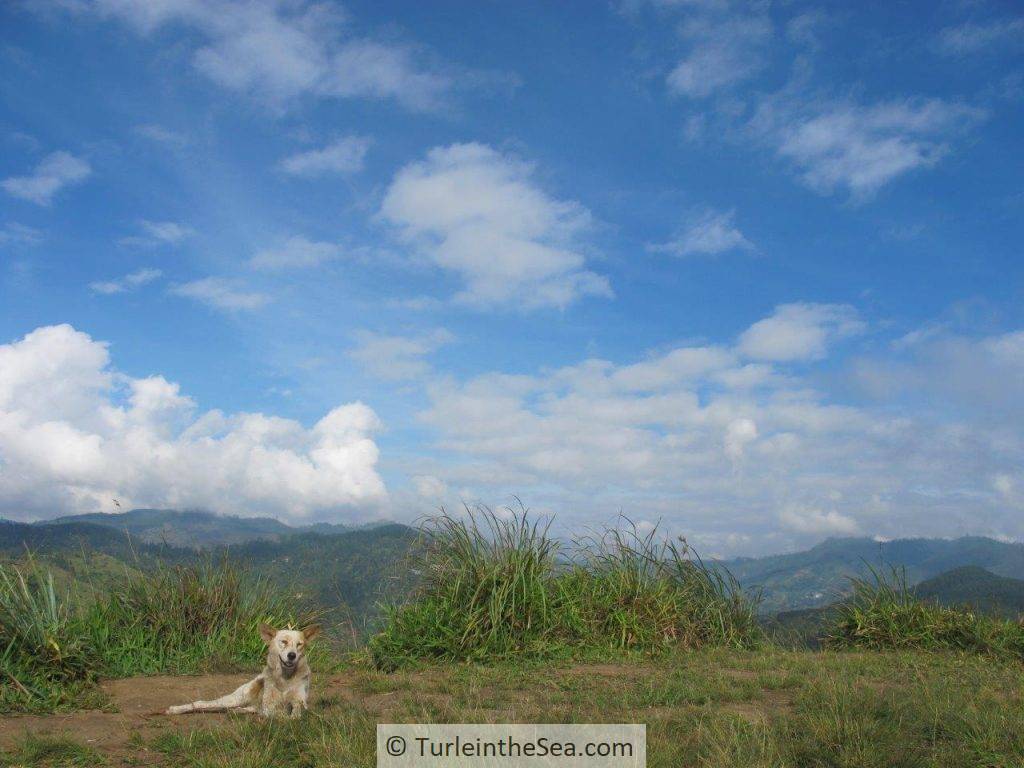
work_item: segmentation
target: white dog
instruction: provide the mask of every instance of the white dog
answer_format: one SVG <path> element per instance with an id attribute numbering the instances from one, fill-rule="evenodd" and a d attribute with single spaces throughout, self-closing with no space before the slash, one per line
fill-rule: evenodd
<path id="1" fill-rule="evenodd" d="M 252 712 L 270 717 L 282 715 L 298 718 L 307 709 L 310 679 L 310 669 L 305 656 L 306 645 L 319 633 L 319 627 L 315 625 L 302 630 L 276 630 L 265 624 L 260 624 L 260 633 L 268 648 L 266 665 L 262 673 L 233 692 L 217 699 L 169 707 L 165 713 L 169 715 L 219 711 Z"/>

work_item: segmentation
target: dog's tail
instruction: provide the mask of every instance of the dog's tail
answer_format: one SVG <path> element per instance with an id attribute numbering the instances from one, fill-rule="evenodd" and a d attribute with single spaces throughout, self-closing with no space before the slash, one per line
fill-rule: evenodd
<path id="1" fill-rule="evenodd" d="M 213 700 L 201 700 L 186 704 L 171 706 L 164 711 L 166 715 L 177 715 L 204 712 L 221 712 L 252 707 L 257 704 L 264 686 L 264 679 L 261 675 L 253 680 L 244 684 L 231 693 Z"/>

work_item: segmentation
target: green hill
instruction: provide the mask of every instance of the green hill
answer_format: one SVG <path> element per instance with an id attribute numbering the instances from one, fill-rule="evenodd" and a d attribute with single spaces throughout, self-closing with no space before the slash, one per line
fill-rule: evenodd
<path id="1" fill-rule="evenodd" d="M 1012 619 L 1024 614 L 1024 580 L 999 576 L 977 566 L 962 566 L 921 582 L 911 589 L 919 599 L 931 601 L 947 607 L 967 607 L 976 613 Z M 836 607 L 840 605 L 839 601 L 825 606 L 783 611 L 763 622 L 768 632 L 787 645 L 818 647 L 825 627 L 834 616 Z"/>
<path id="2" fill-rule="evenodd" d="M 1024 613 L 1024 580 L 999 576 L 977 566 L 964 566 L 946 572 L 917 584 L 913 591 L 921 598 L 935 601 L 946 606 L 967 606 L 978 612 L 1011 617 Z"/>
<path id="3" fill-rule="evenodd" d="M 851 576 L 866 577 L 871 567 L 886 570 L 893 566 L 906 569 L 907 583 L 912 585 L 961 566 L 977 566 L 998 575 L 1013 578 L 1024 577 L 1024 544 L 1002 542 L 982 537 L 964 537 L 957 539 L 906 539 L 880 542 L 867 538 L 831 538 L 806 551 L 760 558 L 747 558 L 722 562 L 747 589 L 761 589 L 763 595 L 762 612 L 768 614 L 827 605 L 841 599 L 849 590 Z"/>
<path id="4" fill-rule="evenodd" d="M 211 514 L 158 510 L 137 510 L 123 515 L 88 515 L 43 523 L 29 524 L 0 521 L 0 561 L 20 561 L 29 553 L 53 570 L 61 583 L 93 591 L 107 582 L 108 575 L 124 568 L 147 570 L 164 565 L 189 564 L 201 559 L 227 557 L 249 573 L 264 578 L 305 605 L 328 611 L 328 620 L 361 630 L 376 614 L 376 603 L 400 596 L 409 586 L 410 572 L 402 567 L 404 557 L 417 533 L 406 525 L 390 524 L 325 533 L 303 532 L 264 518 L 226 518 L 221 528 Z M 211 544 L 199 548 L 156 541 L 194 541 L 199 535 L 218 541 L 233 537 L 245 539 L 237 543 Z M 182 521 L 187 533 L 158 538 L 156 534 L 172 521 Z M 334 526 L 318 526 L 321 531 L 338 531 Z M 124 520 L 124 528 L 109 523 Z"/>
<path id="5" fill-rule="evenodd" d="M 90 513 L 58 518 L 35 524 L 40 526 L 85 523 L 107 527 L 131 534 L 133 538 L 148 543 L 163 543 L 175 546 L 199 549 L 241 543 L 257 539 L 278 539 L 304 529 L 291 527 L 273 518 L 263 517 L 237 517 L 201 511 L 183 511 L 163 509 L 135 509 L 122 513 Z M 335 533 L 347 529 L 343 526 L 330 526 L 330 530 L 320 530 Z"/>

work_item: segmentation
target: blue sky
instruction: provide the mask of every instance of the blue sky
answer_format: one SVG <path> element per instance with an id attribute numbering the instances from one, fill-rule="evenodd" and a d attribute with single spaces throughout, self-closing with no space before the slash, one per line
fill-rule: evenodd
<path id="1" fill-rule="evenodd" d="M 1024 16 L 1014 2 L 846 3 L 638 0 L 610 3 L 313 3 L 300 0 L 39 0 L 3 5 L 0 17 L 0 517 L 32 519 L 123 504 L 190 507 L 309 520 L 411 519 L 442 504 L 506 504 L 514 493 L 570 530 L 627 516 L 685 535 L 710 554 L 746 554 L 789 549 L 832 535 L 1024 535 L 1024 271 L 1021 251 Z"/>

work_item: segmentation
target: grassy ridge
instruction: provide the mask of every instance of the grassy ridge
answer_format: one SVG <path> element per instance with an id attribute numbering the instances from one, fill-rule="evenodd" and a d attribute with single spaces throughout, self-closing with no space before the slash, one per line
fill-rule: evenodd
<path id="1" fill-rule="evenodd" d="M 671 647 L 695 648 L 710 645 L 750 648 L 760 640 L 755 605 L 725 573 L 707 568 L 683 544 L 660 540 L 655 530 L 643 535 L 631 527 L 582 540 L 566 552 L 538 520 L 531 521 L 525 511 L 498 513 L 478 507 L 459 519 L 445 513 L 428 521 L 423 528 L 423 544 L 413 549 L 419 559 L 411 566 L 422 578 L 412 600 L 387 612 L 384 629 L 369 641 L 373 661 L 380 669 L 394 669 L 418 660 L 484 660 L 571 655 L 612 650 L 650 652 Z"/>
<path id="2" fill-rule="evenodd" d="M 96 677 L 121 677 L 139 674 L 182 673 L 237 668 L 263 655 L 257 627 L 263 621 L 276 625 L 305 623 L 313 617 L 299 614 L 264 581 L 244 578 L 229 562 L 162 568 L 150 573 L 128 571 L 101 599 L 81 599 L 71 591 L 59 592 L 52 575 L 37 566 L 0 566 L 0 675 L 6 683 L 0 687 L 0 711 L 47 711 L 76 704 L 84 695 L 87 700 Z"/>
<path id="3" fill-rule="evenodd" d="M 857 648 L 874 650 L 895 649 L 916 649 L 930 651 L 964 651 L 1013 660 L 1024 660 L 1024 622 L 976 614 L 969 610 L 945 607 L 928 600 L 923 600 L 907 587 L 905 573 L 894 569 L 888 576 L 872 568 L 870 579 L 853 579 L 853 595 L 834 607 L 834 617 L 825 637 L 826 644 L 833 648 Z"/>

